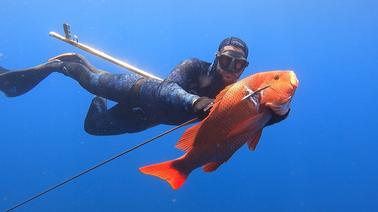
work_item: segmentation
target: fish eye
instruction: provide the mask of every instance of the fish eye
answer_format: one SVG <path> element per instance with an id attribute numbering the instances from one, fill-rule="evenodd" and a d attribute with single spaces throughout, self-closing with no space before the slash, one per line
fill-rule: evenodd
<path id="1" fill-rule="evenodd" d="M 279 80 L 280 76 L 279 78 L 279 75 L 275 75 L 274 78 L 274 80 Z"/>

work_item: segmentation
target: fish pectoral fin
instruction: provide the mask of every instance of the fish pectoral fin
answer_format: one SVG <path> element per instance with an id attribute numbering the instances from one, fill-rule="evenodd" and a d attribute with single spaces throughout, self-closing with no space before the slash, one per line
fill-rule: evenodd
<path id="1" fill-rule="evenodd" d="M 186 130 L 179 140 L 176 144 L 175 146 L 176 148 L 181 150 L 187 152 L 191 150 L 194 144 L 195 139 L 201 126 L 202 126 L 202 122 Z"/>
<path id="2" fill-rule="evenodd" d="M 204 172 L 210 172 L 214 171 L 222 164 L 224 163 L 222 162 L 211 162 L 206 164 L 202 167 L 202 168 Z"/>
<path id="3" fill-rule="evenodd" d="M 260 139 L 262 132 L 262 130 L 261 130 L 257 132 L 256 133 L 252 139 L 247 142 L 249 150 L 252 151 L 254 151 L 255 150 L 258 143 Z"/>

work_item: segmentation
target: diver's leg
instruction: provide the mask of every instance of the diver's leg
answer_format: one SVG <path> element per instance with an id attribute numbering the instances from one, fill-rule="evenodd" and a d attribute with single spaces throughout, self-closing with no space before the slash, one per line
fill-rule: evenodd
<path id="1" fill-rule="evenodd" d="M 64 62 L 64 68 L 63 73 L 77 81 L 80 85 L 88 91 L 97 96 L 100 96 L 113 101 L 118 102 L 128 102 L 134 85 L 138 79 L 142 77 L 132 74 L 113 74 L 105 72 L 100 72 L 96 73 L 92 71 L 87 67 L 79 63 L 73 62 Z"/>
<path id="2" fill-rule="evenodd" d="M 81 71 L 85 71 L 93 72 L 97 74 L 103 73 L 103 71 L 97 70 L 86 61 L 81 55 L 70 53 L 66 53 L 51 59 L 46 63 L 29 68 L 15 71 L 10 71 L 4 68 L 0 67 L 0 91 L 4 92 L 8 97 L 13 97 L 21 95 L 27 92 L 33 88 L 53 72 L 59 72 L 65 74 L 65 72 L 70 71 L 64 66 L 70 63 L 80 63 L 85 66 L 85 70 L 82 67 Z"/>
<path id="3" fill-rule="evenodd" d="M 93 135 L 116 135 L 126 133 L 132 133 L 141 131 L 153 126 L 157 124 L 150 121 L 145 115 L 142 111 L 135 110 L 127 105 L 123 104 L 118 104 L 108 110 L 107 108 L 106 99 L 99 97 L 95 97 L 92 102 L 87 114 L 84 127 L 86 132 Z"/>
<path id="4" fill-rule="evenodd" d="M 142 77 L 132 74 L 112 74 L 95 68 L 81 56 L 76 54 L 69 54 L 60 55 L 49 60 L 49 62 L 38 66 L 18 71 L 5 72 L 0 75 L 0 90 L 4 92 L 7 96 L 18 96 L 23 94 L 30 90 L 50 74 L 53 72 L 58 72 L 70 77 L 77 81 L 83 88 L 96 95 L 119 102 L 128 100 L 130 90 L 135 82 Z"/>
<path id="5" fill-rule="evenodd" d="M 67 53 L 68 54 L 63 54 L 56 57 L 52 58 L 52 60 L 59 60 L 64 62 L 64 67 L 59 71 L 62 73 L 72 78 L 78 82 L 83 88 L 97 96 L 99 96 L 118 102 L 124 102 L 129 100 L 134 84 L 142 77 L 134 74 L 114 74 L 104 71 L 97 69 L 93 66 L 82 56 L 77 54 Z"/>

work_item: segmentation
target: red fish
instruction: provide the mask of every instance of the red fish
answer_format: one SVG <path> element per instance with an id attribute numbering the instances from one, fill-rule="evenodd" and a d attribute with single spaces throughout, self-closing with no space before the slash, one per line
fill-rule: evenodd
<path id="1" fill-rule="evenodd" d="M 180 188 L 192 171 L 202 165 L 205 172 L 210 172 L 216 170 L 219 166 L 225 162 L 243 145 L 247 143 L 250 150 L 255 150 L 263 129 L 272 116 L 272 111 L 280 115 L 286 114 L 289 109 L 291 100 L 298 85 L 298 81 L 293 71 L 269 71 L 255 74 L 245 78 L 240 81 L 229 86 L 219 93 L 214 101 L 214 105 L 210 112 L 209 116 L 194 126 L 186 130 L 175 146 L 187 153 L 176 159 L 157 164 L 146 166 L 139 169 L 142 173 L 156 176 L 168 182 L 174 190 Z"/>

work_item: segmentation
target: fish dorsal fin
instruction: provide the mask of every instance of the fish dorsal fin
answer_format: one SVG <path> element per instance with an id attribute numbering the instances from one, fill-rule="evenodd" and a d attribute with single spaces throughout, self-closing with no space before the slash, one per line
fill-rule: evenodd
<path id="1" fill-rule="evenodd" d="M 229 85 L 222 90 L 216 97 L 214 103 L 217 103 L 221 101 L 224 96 L 232 86 L 234 84 L 230 84 L 232 85 Z"/>
<path id="2" fill-rule="evenodd" d="M 182 136 L 181 136 L 180 140 L 176 143 L 175 147 L 186 152 L 190 151 L 192 148 L 197 134 L 200 128 L 201 125 L 202 127 L 202 122 L 186 130 Z"/>
<path id="3" fill-rule="evenodd" d="M 262 130 L 259 130 L 252 138 L 252 139 L 247 142 L 249 150 L 253 151 L 255 150 L 258 143 L 260 139 L 262 132 Z"/>
<path id="4" fill-rule="evenodd" d="M 211 172 L 216 170 L 222 163 L 223 162 L 211 162 L 206 164 L 205 164 L 202 169 L 203 169 L 204 172 Z"/>

